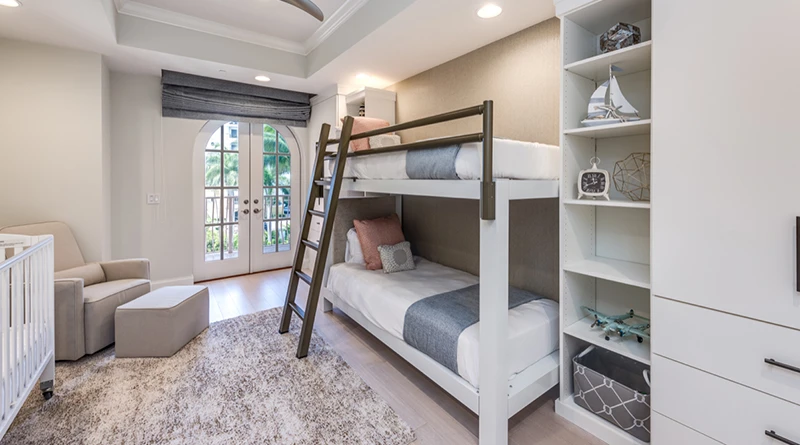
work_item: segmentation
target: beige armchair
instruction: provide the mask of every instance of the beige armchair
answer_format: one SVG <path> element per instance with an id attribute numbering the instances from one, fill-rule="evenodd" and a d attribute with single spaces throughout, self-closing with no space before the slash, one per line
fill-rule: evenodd
<path id="1" fill-rule="evenodd" d="M 92 354 L 113 343 L 115 336 L 114 325 L 116 308 L 151 291 L 149 261 L 145 259 L 135 259 L 86 264 L 72 232 L 66 224 L 59 222 L 42 223 L 1 228 L 0 233 L 31 235 L 53 234 L 54 238 L 55 254 L 55 360 L 76 360 L 87 354 Z"/>

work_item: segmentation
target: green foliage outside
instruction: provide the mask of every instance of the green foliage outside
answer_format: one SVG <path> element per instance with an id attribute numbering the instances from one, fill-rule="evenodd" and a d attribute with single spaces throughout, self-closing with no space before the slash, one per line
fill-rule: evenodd
<path id="1" fill-rule="evenodd" d="M 263 186 L 277 188 L 266 188 L 264 193 L 273 196 L 276 192 L 281 196 L 290 196 L 291 176 L 291 167 L 290 150 L 286 141 L 274 128 L 264 124 L 264 137 Z M 238 186 L 239 172 L 239 157 L 238 152 L 230 150 L 231 144 L 226 143 L 226 150 L 222 152 L 205 152 L 205 182 L 207 187 L 234 187 Z M 239 234 L 233 230 L 233 226 L 224 226 L 220 235 L 219 226 L 206 227 L 206 253 L 221 252 L 222 237 L 233 242 L 225 242 L 224 250 L 228 253 L 239 250 Z M 262 235 L 262 243 L 265 248 L 276 244 L 289 245 L 291 238 L 290 221 L 286 220 L 279 223 L 266 223 Z M 206 150 L 220 150 L 220 136 L 223 126 L 212 137 Z M 225 221 L 234 221 L 234 210 L 231 204 L 234 200 L 230 197 L 226 197 Z M 211 215 L 206 215 L 210 222 L 218 222 L 219 218 L 212 206 Z M 289 217 L 289 209 L 278 208 L 278 218 Z M 265 202 L 275 204 L 275 198 L 266 198 Z M 219 197 L 213 201 L 218 202 Z M 274 208 L 269 213 L 275 212 Z"/>

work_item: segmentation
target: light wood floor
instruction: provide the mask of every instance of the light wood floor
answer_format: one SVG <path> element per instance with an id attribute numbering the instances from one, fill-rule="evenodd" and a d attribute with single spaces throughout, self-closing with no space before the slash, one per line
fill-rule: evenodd
<path id="1" fill-rule="evenodd" d="M 417 438 L 416 445 L 477 444 L 478 417 L 340 311 L 325 314 L 319 309 L 315 329 L 347 362 L 407 423 L 415 431 Z M 286 269 L 202 283 L 210 288 L 211 322 L 272 308 L 282 307 L 290 271 Z M 513 445 L 576 445 L 581 444 L 600 445 L 604 443 L 556 415 L 554 411 L 554 400 L 558 395 L 555 389 L 510 419 L 509 443 Z M 301 282 L 302 294 L 306 292 L 305 284 Z"/>

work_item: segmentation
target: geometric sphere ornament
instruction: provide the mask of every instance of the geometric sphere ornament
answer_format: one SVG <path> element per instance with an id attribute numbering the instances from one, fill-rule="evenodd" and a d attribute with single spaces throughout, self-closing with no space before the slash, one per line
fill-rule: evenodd
<path id="1" fill-rule="evenodd" d="M 616 190 L 633 201 L 650 201 L 650 153 L 633 153 L 621 161 L 616 163 L 613 174 L 613 179 Z"/>

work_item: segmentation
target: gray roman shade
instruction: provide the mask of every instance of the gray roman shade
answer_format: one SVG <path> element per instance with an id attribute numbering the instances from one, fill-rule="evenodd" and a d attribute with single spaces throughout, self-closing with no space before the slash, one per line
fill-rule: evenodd
<path id="1" fill-rule="evenodd" d="M 310 114 L 310 94 L 253 85 L 163 70 L 162 75 L 162 116 L 169 117 L 208 120 L 228 120 L 259 123 L 265 121 L 276 124 L 298 127 L 306 127 Z"/>

